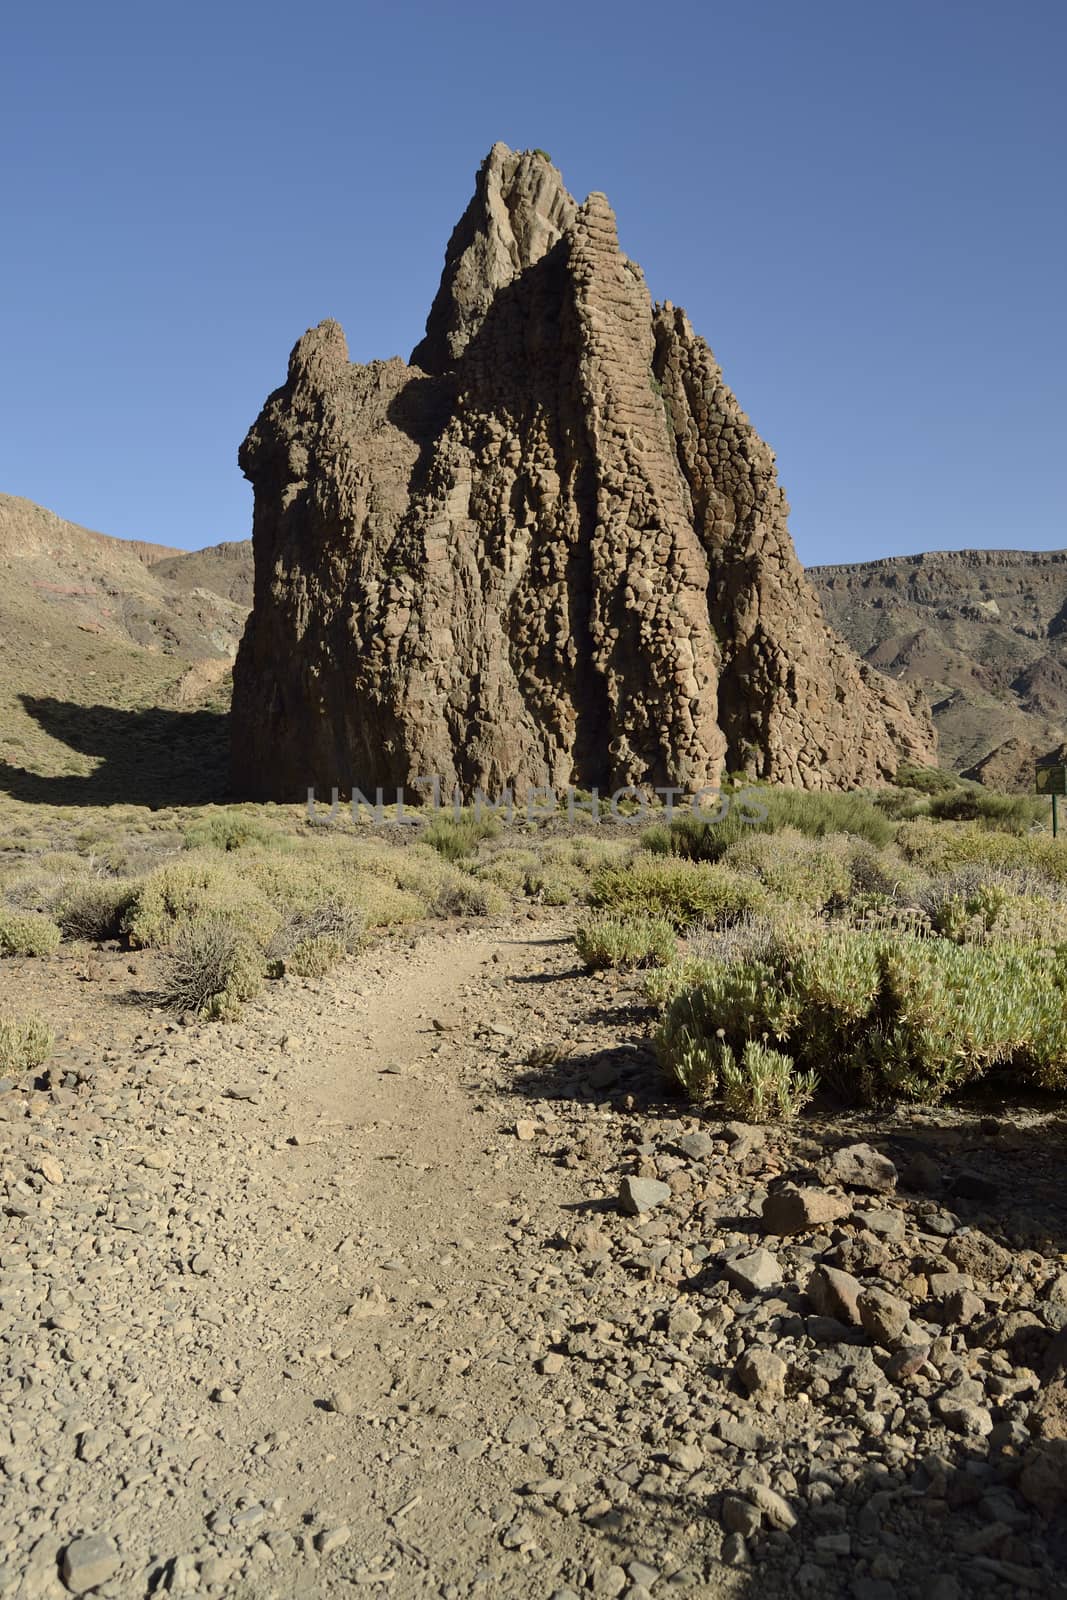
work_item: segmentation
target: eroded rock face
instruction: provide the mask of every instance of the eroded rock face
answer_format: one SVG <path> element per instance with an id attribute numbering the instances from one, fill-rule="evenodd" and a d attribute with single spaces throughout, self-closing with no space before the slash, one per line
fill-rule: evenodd
<path id="1" fill-rule="evenodd" d="M 790 543 L 773 457 L 740 410 L 708 348 L 673 306 L 652 307 L 640 270 L 619 251 L 613 211 L 600 193 L 578 207 L 545 157 L 495 146 L 480 171 L 475 196 L 450 240 L 442 283 L 413 359 L 351 365 L 341 327 L 326 321 L 294 347 L 285 385 L 270 397 L 242 447 L 240 463 L 254 487 L 255 604 L 235 669 L 234 782 L 242 794 L 296 800 L 310 785 L 389 789 L 437 774 L 447 790 L 525 793 L 536 786 L 715 785 L 725 770 L 815 788 L 883 780 L 905 758 L 931 760 L 934 743 L 928 716 L 828 631 Z"/>

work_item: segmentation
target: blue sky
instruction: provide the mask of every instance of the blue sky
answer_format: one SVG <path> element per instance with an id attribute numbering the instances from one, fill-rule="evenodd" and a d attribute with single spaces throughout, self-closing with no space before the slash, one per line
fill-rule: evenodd
<path id="1" fill-rule="evenodd" d="M 191 547 L 249 534 L 252 497 L 236 465 L 236 449 L 304 328 L 329 315 L 344 323 L 354 360 L 408 353 L 421 334 L 450 231 L 471 193 L 474 171 L 494 140 L 549 150 L 574 194 L 606 190 L 618 215 L 622 245 L 644 268 L 653 297 L 685 305 L 752 420 L 776 450 L 799 554 L 808 563 L 968 545 L 1050 548 L 1067 544 L 1064 443 L 1067 406 L 1065 118 L 1062 86 L 1067 10 L 1058 0 L 776 4 L 488 3 L 306 3 L 41 4 L 6 9 L 0 30 L 2 72 L 0 486 L 105 532 Z"/>

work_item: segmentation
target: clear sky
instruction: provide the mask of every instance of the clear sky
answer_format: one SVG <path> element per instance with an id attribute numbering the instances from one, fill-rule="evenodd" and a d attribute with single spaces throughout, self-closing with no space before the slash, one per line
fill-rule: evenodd
<path id="1" fill-rule="evenodd" d="M 105 532 L 190 547 L 248 535 L 252 500 L 235 451 L 304 328 L 330 315 L 344 323 L 353 359 L 407 355 L 422 332 L 449 233 L 470 195 L 475 169 L 494 141 L 547 149 L 577 197 L 601 188 L 613 201 L 623 246 L 644 268 L 653 297 L 685 305 L 752 420 L 776 450 L 799 554 L 808 563 L 971 545 L 1049 548 L 1066 545 L 1067 338 L 1064 320 L 1067 8 L 1061 0 L 833 0 L 635 4 L 630 0 L 538 0 L 538 4 L 240 0 L 38 3 L 5 7 L 0 29 L 0 319 L 0 486 Z"/>

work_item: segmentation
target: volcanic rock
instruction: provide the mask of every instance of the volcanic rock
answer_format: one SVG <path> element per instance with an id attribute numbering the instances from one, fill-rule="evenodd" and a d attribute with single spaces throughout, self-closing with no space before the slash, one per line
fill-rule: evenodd
<path id="1" fill-rule="evenodd" d="M 786 531 L 787 508 L 771 453 L 740 409 L 709 349 L 673 304 L 652 305 L 640 270 L 621 253 L 609 202 L 596 192 L 579 207 L 546 157 L 495 144 L 479 173 L 474 198 L 453 234 L 425 336 L 411 358 L 351 364 L 341 327 L 327 320 L 294 347 L 285 384 L 270 397 L 240 451 L 241 466 L 254 486 L 255 603 L 235 667 L 233 779 L 241 794 L 293 801 L 311 786 L 417 791 L 417 779 L 437 775 L 445 791 L 528 794 L 539 787 L 715 786 L 724 770 L 813 789 L 882 781 L 902 759 L 932 760 L 933 729 L 914 697 L 864 664 L 826 627 Z"/>

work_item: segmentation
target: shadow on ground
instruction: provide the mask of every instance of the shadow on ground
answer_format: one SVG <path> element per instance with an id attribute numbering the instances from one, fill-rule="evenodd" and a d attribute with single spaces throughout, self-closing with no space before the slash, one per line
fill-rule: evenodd
<path id="1" fill-rule="evenodd" d="M 136 711 L 22 694 L 22 706 L 47 735 L 76 753 L 99 761 L 93 773 L 77 775 L 44 775 L 0 761 L 0 792 L 27 803 L 72 806 L 146 805 L 155 808 L 201 804 L 224 799 L 228 783 L 228 713 L 206 709 L 183 710 L 152 707 Z"/>

